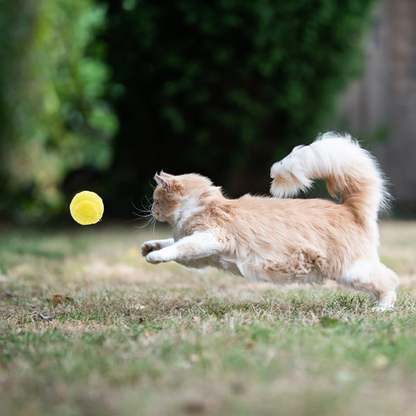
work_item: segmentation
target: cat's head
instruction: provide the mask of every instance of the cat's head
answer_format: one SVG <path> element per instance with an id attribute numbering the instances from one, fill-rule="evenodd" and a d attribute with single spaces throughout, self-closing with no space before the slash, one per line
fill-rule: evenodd
<path id="1" fill-rule="evenodd" d="M 195 209 L 200 206 L 207 199 L 221 195 L 220 189 L 214 186 L 211 181 L 207 178 L 198 174 L 185 174 L 176 176 L 162 172 L 154 176 L 157 186 L 154 192 L 154 201 L 152 207 L 153 216 L 159 221 L 168 222 L 172 225 L 175 225 L 179 219 L 186 210 Z"/>

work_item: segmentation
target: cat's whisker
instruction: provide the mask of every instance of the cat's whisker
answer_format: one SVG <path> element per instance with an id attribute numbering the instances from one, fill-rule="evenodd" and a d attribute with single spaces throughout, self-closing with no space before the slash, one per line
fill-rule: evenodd
<path id="1" fill-rule="evenodd" d="M 149 184 L 153 191 L 156 189 L 156 184 L 155 186 L 152 182 L 152 180 L 153 179 L 149 178 Z"/>
<path id="2" fill-rule="evenodd" d="M 153 204 L 153 197 L 151 201 L 146 195 L 145 197 L 146 201 L 149 207 L 151 207 Z M 144 208 L 144 205 L 142 201 L 142 205 Z"/>
<path id="3" fill-rule="evenodd" d="M 151 224 L 154 219 L 152 209 L 151 210 L 152 205 L 146 195 L 146 197 L 149 208 L 145 207 L 143 202 L 143 198 L 142 197 L 141 204 L 143 208 L 138 208 L 134 203 L 132 198 L 131 201 L 133 208 L 134 206 L 135 211 L 132 212 L 132 215 L 139 217 L 129 221 L 127 222 L 144 221 L 144 225 L 140 226 L 135 226 L 135 228 L 144 228 Z"/>
<path id="4" fill-rule="evenodd" d="M 153 226 L 153 238 L 155 235 L 155 228 L 156 224 L 156 220 L 154 217 Z"/>
<path id="5" fill-rule="evenodd" d="M 151 213 L 144 215 L 133 211 L 132 214 L 133 215 L 138 217 L 131 220 L 126 221 L 126 222 L 130 222 L 143 221 L 143 220 L 148 221 L 148 220 L 153 218 L 153 214 Z"/>
<path id="6" fill-rule="evenodd" d="M 132 211 L 132 214 L 136 216 L 145 217 L 153 216 L 152 211 L 148 210 L 150 211 L 144 211 L 144 210 L 141 212 Z"/>
<path id="7" fill-rule="evenodd" d="M 137 212 L 141 212 L 150 213 L 151 211 L 151 207 L 153 205 L 149 203 L 149 201 L 148 199 L 149 206 L 147 207 L 144 206 L 143 201 L 143 197 L 141 202 L 142 208 L 138 208 L 134 203 L 132 199 L 131 202 L 134 208 Z"/>
<path id="8" fill-rule="evenodd" d="M 155 218 L 153 216 L 152 218 L 148 218 L 144 224 L 140 226 L 133 226 L 136 228 L 141 229 L 145 228 L 151 224 L 156 222 Z"/>

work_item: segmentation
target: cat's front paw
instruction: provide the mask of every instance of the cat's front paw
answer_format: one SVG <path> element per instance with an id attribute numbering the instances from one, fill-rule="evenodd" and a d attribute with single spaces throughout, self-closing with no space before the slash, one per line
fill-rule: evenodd
<path id="1" fill-rule="evenodd" d="M 142 244 L 141 249 L 142 256 L 146 257 L 148 254 L 154 251 L 160 250 L 161 248 L 161 244 L 156 241 L 149 241 Z"/>
<path id="2" fill-rule="evenodd" d="M 153 264 L 157 264 L 162 263 L 167 261 L 169 260 L 164 259 L 163 256 L 158 253 L 158 251 L 153 251 L 146 255 L 146 261 L 149 263 Z"/>

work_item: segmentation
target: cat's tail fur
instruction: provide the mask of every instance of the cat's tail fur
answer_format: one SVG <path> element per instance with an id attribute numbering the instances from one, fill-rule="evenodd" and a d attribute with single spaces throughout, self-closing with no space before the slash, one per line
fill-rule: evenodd
<path id="1" fill-rule="evenodd" d="M 271 169 L 271 193 L 277 197 L 285 197 L 294 196 L 300 192 L 309 189 L 313 183 L 313 179 L 324 178 L 330 195 L 336 197 L 337 190 L 341 193 L 341 204 L 348 206 L 358 221 L 364 224 L 374 223 L 377 219 L 380 210 L 387 206 L 389 198 L 385 185 L 385 181 L 377 162 L 369 152 L 365 150 L 349 135 L 342 135 L 332 132 L 328 132 L 318 137 L 311 145 L 295 147 L 287 157 L 273 165 Z"/>

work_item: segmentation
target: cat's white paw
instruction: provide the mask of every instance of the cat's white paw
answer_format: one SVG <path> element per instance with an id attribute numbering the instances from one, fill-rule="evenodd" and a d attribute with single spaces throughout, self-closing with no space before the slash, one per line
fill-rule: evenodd
<path id="1" fill-rule="evenodd" d="M 152 264 L 156 264 L 168 261 L 169 260 L 164 259 L 164 257 L 157 252 L 159 251 L 153 251 L 146 255 L 146 260 L 147 262 Z"/>
<path id="2" fill-rule="evenodd" d="M 386 302 L 380 302 L 378 305 L 372 308 L 372 311 L 377 312 L 382 312 L 389 311 L 394 309 L 394 304 L 384 303 Z"/>
<path id="3" fill-rule="evenodd" d="M 160 243 L 156 241 L 149 241 L 142 244 L 141 249 L 142 256 L 146 257 L 148 254 L 154 251 L 160 250 L 162 248 Z"/>

